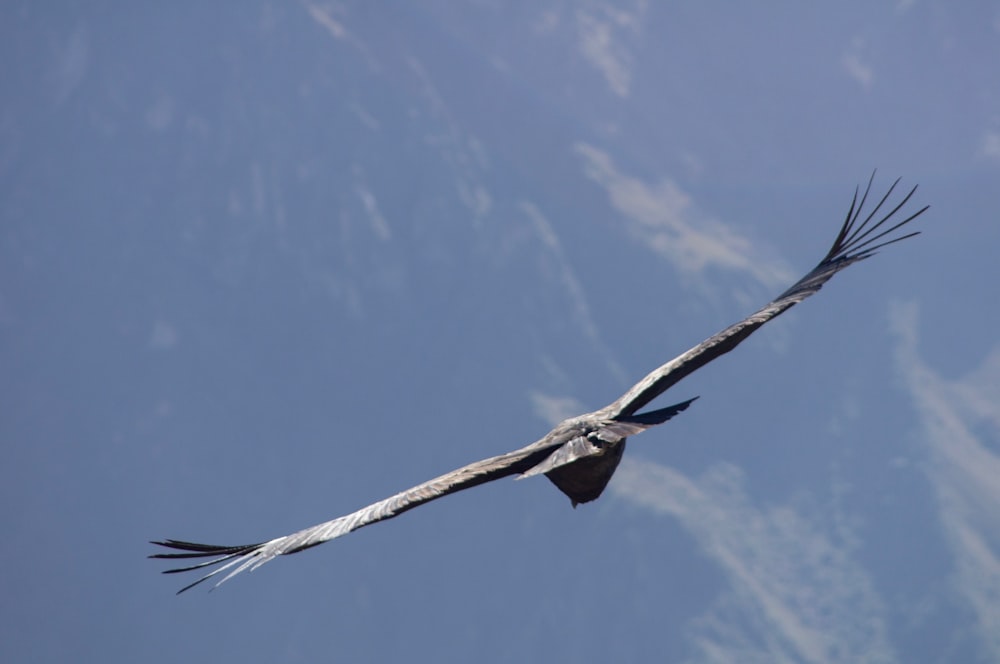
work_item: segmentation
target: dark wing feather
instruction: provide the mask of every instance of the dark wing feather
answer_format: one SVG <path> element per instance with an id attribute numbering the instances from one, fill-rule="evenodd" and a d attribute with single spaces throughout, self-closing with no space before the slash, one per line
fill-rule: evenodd
<path id="1" fill-rule="evenodd" d="M 525 472 L 574 436 L 558 427 L 544 438 L 519 450 L 470 464 L 339 518 L 266 542 L 248 545 L 230 546 L 211 545 L 175 540 L 154 541 L 150 543 L 183 552 L 159 553 L 148 557 L 174 560 L 207 557 L 212 559 L 193 565 L 167 570 L 163 573 L 179 573 L 217 565 L 221 566 L 181 589 L 179 594 L 225 571 L 231 570 L 217 582 L 216 587 L 240 572 L 255 569 L 278 556 L 295 553 L 341 536 L 365 526 L 394 517 L 418 506 L 444 496 L 504 477 Z"/>
<path id="2" fill-rule="evenodd" d="M 602 416 L 616 418 L 632 415 L 683 378 L 720 356 L 732 350 L 764 324 L 818 291 L 836 273 L 857 262 L 872 256 L 878 249 L 919 234 L 915 232 L 892 238 L 890 234 L 906 225 L 927 210 L 926 206 L 887 228 L 884 227 L 910 199 L 915 191 L 916 186 L 895 206 L 879 218 L 879 213 L 899 182 L 898 178 L 870 213 L 861 220 L 862 211 L 869 195 L 874 177 L 874 172 L 859 202 L 857 189 L 845 220 L 831 249 L 817 266 L 774 300 L 752 315 L 718 333 L 650 373 L 612 404 L 597 412 Z"/>

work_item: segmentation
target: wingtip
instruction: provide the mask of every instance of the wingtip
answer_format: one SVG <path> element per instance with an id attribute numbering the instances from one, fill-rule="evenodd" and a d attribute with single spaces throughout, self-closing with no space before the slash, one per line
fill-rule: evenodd
<path id="1" fill-rule="evenodd" d="M 682 412 L 689 408 L 691 404 L 692 404 L 701 397 L 698 395 L 678 404 L 677 408 L 678 412 Z"/>
<path id="2" fill-rule="evenodd" d="M 844 223 L 833 244 L 821 264 L 827 266 L 837 264 L 843 266 L 874 255 L 876 250 L 914 236 L 920 232 L 914 232 L 895 238 L 888 237 L 893 233 L 923 214 L 930 206 L 926 205 L 901 221 L 883 229 L 890 221 L 910 200 L 918 189 L 916 185 L 897 203 L 887 212 L 880 212 L 894 192 L 902 178 L 895 179 L 870 212 L 862 219 L 863 210 L 874 181 L 874 170 L 859 203 L 856 191 Z M 879 241 L 887 237 L 885 241 Z"/>

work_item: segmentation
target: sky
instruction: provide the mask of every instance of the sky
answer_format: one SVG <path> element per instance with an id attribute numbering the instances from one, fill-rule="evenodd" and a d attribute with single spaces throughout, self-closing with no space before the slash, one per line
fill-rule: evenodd
<path id="1" fill-rule="evenodd" d="M 15 662 L 325 661 L 989 662 L 1000 660 L 1000 312 L 995 302 L 1000 238 L 1000 9 L 995 4 L 910 1 L 776 4 L 613 2 L 248 2 L 236 3 L 3 3 L 0 27 L 0 513 L 7 546 L 0 548 L 0 660 Z M 500 481 L 457 494 L 207 589 L 174 594 L 193 577 L 166 575 L 149 540 L 171 538 L 226 544 L 263 541 L 339 516 L 462 465 L 530 444 L 561 419 L 605 406 L 655 367 L 758 308 L 809 270 L 827 252 L 855 192 L 875 171 L 875 192 L 919 186 L 910 206 L 932 206 L 914 225 L 923 233 L 839 274 L 816 296 L 763 327 L 742 346 L 674 386 L 655 406 L 701 397 L 671 422 L 630 439 L 624 461 L 601 500 L 575 508 L 545 478 Z"/>

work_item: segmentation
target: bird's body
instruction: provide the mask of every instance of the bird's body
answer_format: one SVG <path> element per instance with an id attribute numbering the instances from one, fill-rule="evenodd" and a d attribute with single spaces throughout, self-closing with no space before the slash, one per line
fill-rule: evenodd
<path id="1" fill-rule="evenodd" d="M 625 450 L 627 437 L 662 423 L 686 409 L 694 398 L 656 411 L 637 412 L 684 377 L 737 346 L 763 324 L 820 290 L 823 284 L 841 270 L 872 255 L 878 248 L 914 236 L 916 232 L 883 240 L 924 212 L 927 206 L 884 230 L 882 226 L 908 202 L 916 187 L 878 221 L 873 220 L 894 189 L 896 182 L 868 215 L 858 224 L 872 181 L 859 201 L 857 191 L 846 219 L 831 249 L 816 267 L 778 297 L 747 318 L 731 326 L 649 373 L 617 400 L 599 410 L 562 421 L 540 440 L 513 452 L 478 461 L 377 502 L 352 513 L 270 541 L 250 545 L 222 546 L 167 540 L 153 543 L 182 552 L 154 554 L 152 558 L 185 559 L 207 557 L 212 559 L 166 572 L 175 573 L 222 565 L 179 591 L 180 593 L 228 569 L 218 584 L 245 570 L 254 569 L 280 555 L 286 555 L 312 547 L 378 521 L 386 520 L 437 498 L 504 477 L 518 474 L 521 479 L 544 473 L 575 505 L 597 499 L 612 477 Z"/>
<path id="2" fill-rule="evenodd" d="M 596 500 L 606 487 L 618 466 L 625 451 L 627 440 L 623 438 L 618 444 L 610 445 L 603 454 L 579 459 L 573 463 L 558 467 L 546 473 L 549 480 L 561 491 L 569 497 L 574 508 L 579 504 Z"/>

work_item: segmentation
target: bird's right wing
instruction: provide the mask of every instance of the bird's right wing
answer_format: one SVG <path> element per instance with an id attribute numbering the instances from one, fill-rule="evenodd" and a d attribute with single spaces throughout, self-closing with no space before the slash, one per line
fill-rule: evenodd
<path id="1" fill-rule="evenodd" d="M 151 543 L 182 552 L 153 554 L 151 558 L 172 559 L 212 558 L 194 565 L 168 570 L 164 573 L 178 573 L 222 565 L 180 590 L 179 594 L 225 571 L 231 570 L 216 583 L 216 587 L 241 571 L 253 570 L 278 556 L 299 552 L 371 524 L 391 518 L 425 503 L 450 494 L 504 477 L 524 472 L 543 460 L 557 448 L 573 437 L 557 428 L 543 439 L 516 451 L 475 462 L 382 500 L 349 514 L 270 541 L 253 544 L 231 546 L 203 544 L 170 539 Z"/>
<path id="2" fill-rule="evenodd" d="M 597 412 L 604 417 L 615 418 L 632 415 L 683 378 L 720 356 L 732 350 L 757 329 L 786 310 L 817 292 L 833 275 L 854 263 L 870 257 L 880 248 L 919 234 L 915 231 L 895 238 L 890 235 L 923 213 L 930 206 L 925 206 L 904 219 L 886 228 L 882 228 L 909 200 L 916 190 L 916 186 L 896 205 L 877 221 L 873 221 L 898 184 L 898 178 L 870 213 L 858 224 L 874 178 L 874 172 L 859 203 L 857 189 L 845 220 L 833 245 L 820 263 L 786 291 L 752 315 L 718 333 L 650 373 L 612 404 Z"/>

